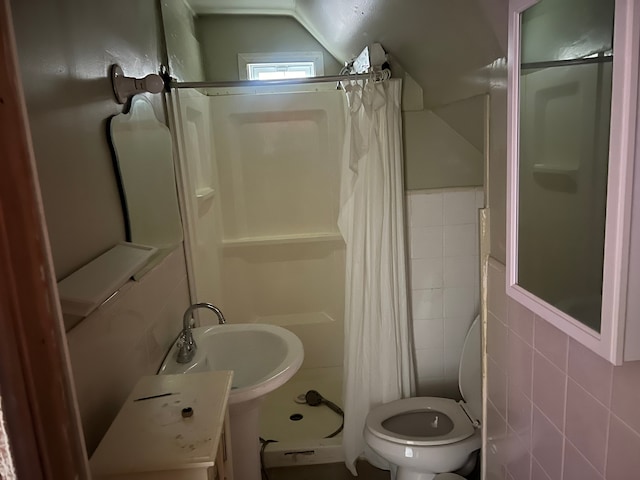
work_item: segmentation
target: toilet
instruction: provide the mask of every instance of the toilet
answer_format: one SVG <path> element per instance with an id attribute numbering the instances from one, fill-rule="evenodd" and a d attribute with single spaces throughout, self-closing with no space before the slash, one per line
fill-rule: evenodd
<path id="1" fill-rule="evenodd" d="M 363 439 L 373 451 L 397 467 L 396 480 L 451 480 L 464 478 L 453 473 L 462 469 L 471 471 L 475 463 L 476 453 L 481 447 L 481 436 L 480 421 L 482 412 L 481 331 L 480 319 L 476 316 L 465 338 L 459 369 L 459 386 L 463 401 L 437 397 L 418 397 L 398 400 L 373 408 L 367 416 Z"/>

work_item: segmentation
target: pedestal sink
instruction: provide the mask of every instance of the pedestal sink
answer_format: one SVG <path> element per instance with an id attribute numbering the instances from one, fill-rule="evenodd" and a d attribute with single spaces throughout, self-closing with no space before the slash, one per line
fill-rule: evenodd
<path id="1" fill-rule="evenodd" d="M 260 480 L 259 435 L 259 419 L 262 400 L 264 395 L 276 389 L 290 379 L 300 368 L 304 356 L 302 343 L 298 337 L 286 329 L 277 326 L 261 324 L 226 324 L 213 326 L 193 328 L 192 332 L 197 346 L 197 351 L 192 361 L 186 364 L 176 363 L 177 348 L 174 343 L 160 369 L 159 374 L 184 374 L 213 370 L 232 370 L 234 374 L 232 390 L 229 399 L 229 408 L 234 477 L 239 480 Z"/>

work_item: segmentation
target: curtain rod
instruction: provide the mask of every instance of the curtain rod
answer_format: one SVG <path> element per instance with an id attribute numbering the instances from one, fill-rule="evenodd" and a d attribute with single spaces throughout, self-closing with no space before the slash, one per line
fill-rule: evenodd
<path id="1" fill-rule="evenodd" d="M 523 63 L 521 65 L 521 70 L 530 69 L 537 69 L 553 67 L 557 67 L 601 63 L 613 62 L 613 55 L 607 55 L 603 56 L 562 60 L 556 60 L 535 62 Z"/>
<path id="2" fill-rule="evenodd" d="M 372 73 L 329 76 L 324 76 L 286 79 L 264 80 L 250 80 L 202 82 L 179 82 L 171 79 L 168 86 L 172 89 L 191 88 L 239 87 L 267 86 L 280 85 L 288 85 L 305 84 L 325 82 L 337 82 L 345 80 L 363 79 L 372 78 L 376 81 L 382 81 L 390 78 L 390 71 L 384 70 L 385 71 Z"/>

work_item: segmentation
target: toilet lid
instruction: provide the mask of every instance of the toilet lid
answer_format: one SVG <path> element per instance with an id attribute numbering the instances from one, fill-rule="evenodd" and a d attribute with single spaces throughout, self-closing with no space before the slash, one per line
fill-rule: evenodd
<path id="1" fill-rule="evenodd" d="M 482 371 L 481 340 L 481 325 L 480 318 L 478 315 L 470 327 L 464 342 L 459 369 L 459 384 L 460 392 L 467 405 L 467 408 L 476 420 L 480 421 L 482 417 Z"/>

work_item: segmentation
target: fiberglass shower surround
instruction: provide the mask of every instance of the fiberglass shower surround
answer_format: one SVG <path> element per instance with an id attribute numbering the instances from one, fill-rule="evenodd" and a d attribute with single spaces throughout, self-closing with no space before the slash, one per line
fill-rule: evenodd
<path id="1" fill-rule="evenodd" d="M 414 394 L 414 377 L 408 321 L 404 227 L 400 106 L 401 80 L 377 82 L 346 77 L 328 77 L 332 83 L 342 79 L 346 93 L 327 83 L 326 90 L 314 86 L 312 92 L 283 93 L 282 87 L 267 87 L 280 92 L 252 95 L 258 89 L 245 83 L 231 95 L 206 96 L 194 91 L 175 91 L 174 107 L 183 119 L 183 156 L 200 165 L 191 165 L 191 178 L 197 177 L 189 188 L 196 193 L 191 210 L 196 214 L 185 223 L 195 222 L 195 235 L 207 229 L 196 222 L 210 210 L 222 234 L 211 243 L 219 246 L 217 268 L 204 268 L 207 258 L 195 260 L 196 279 L 221 270 L 224 280 L 217 283 L 221 291 L 206 294 L 220 299 L 227 317 L 242 322 L 274 323 L 289 329 L 301 338 L 305 347 L 305 368 L 335 367 L 344 364 L 345 429 L 343 433 L 343 447 L 349 468 L 364 450 L 362 431 L 365 416 L 371 406 Z M 197 192 L 207 186 L 218 192 L 213 202 L 198 197 Z M 173 84 L 174 88 L 210 87 L 215 84 Z M 192 238 L 191 250 L 198 254 L 202 241 Z M 342 337 L 345 333 L 346 353 L 342 354 Z M 319 283 L 320 274 L 327 276 L 327 283 Z M 357 304 L 368 304 L 367 310 L 357 309 Z M 196 284 L 196 292 L 209 288 Z M 373 357 L 379 362 L 369 369 Z M 374 290 L 363 288 L 366 281 Z"/>

